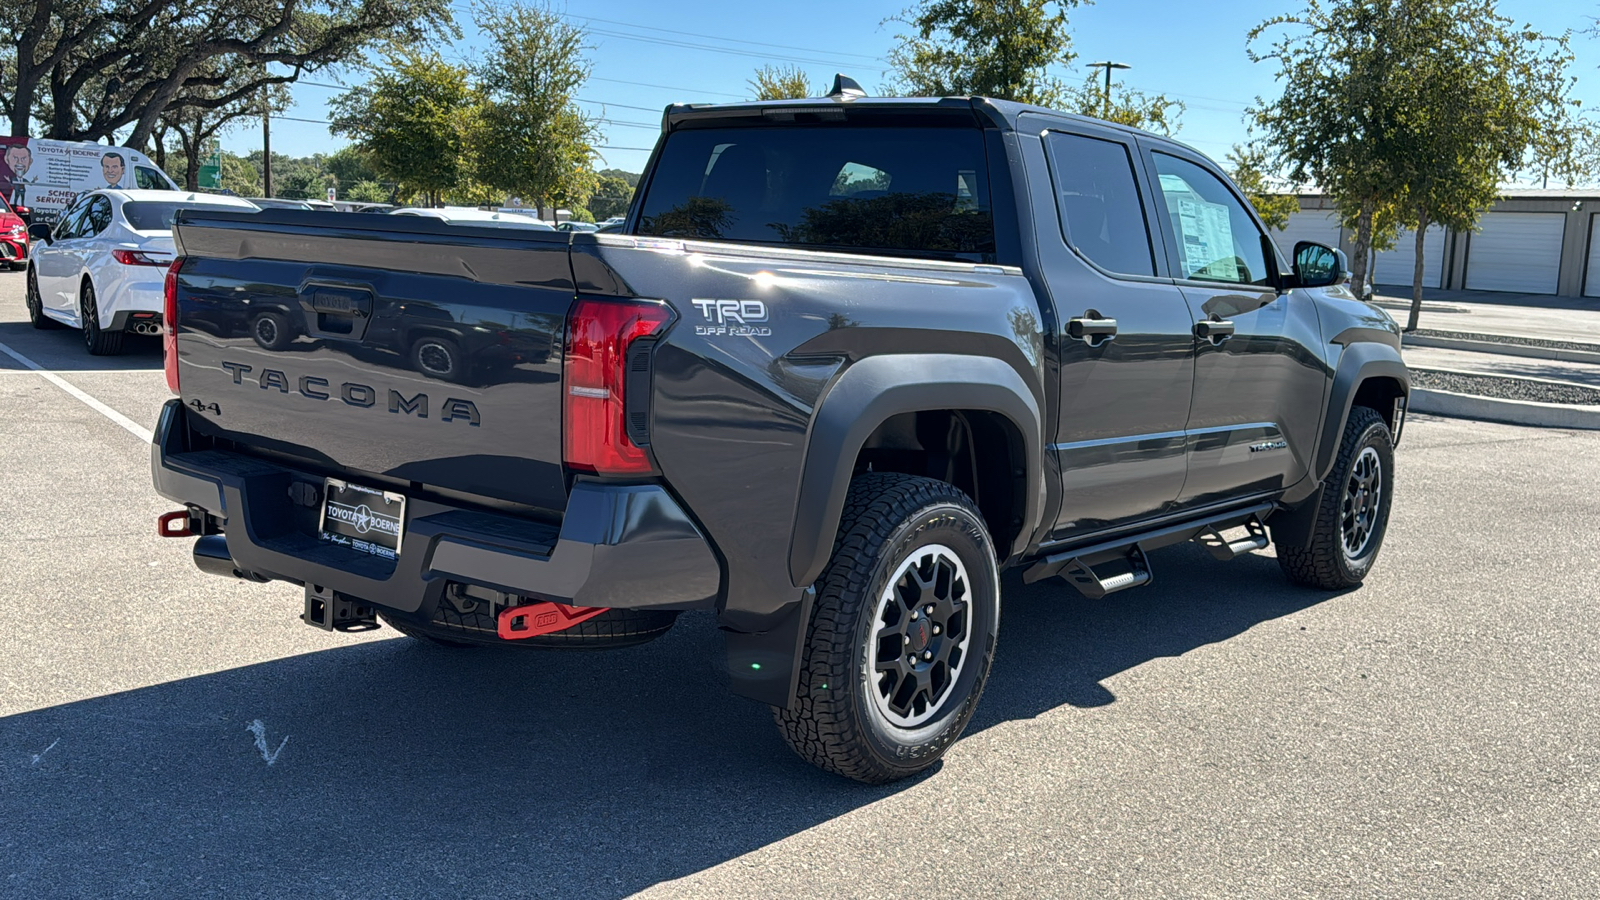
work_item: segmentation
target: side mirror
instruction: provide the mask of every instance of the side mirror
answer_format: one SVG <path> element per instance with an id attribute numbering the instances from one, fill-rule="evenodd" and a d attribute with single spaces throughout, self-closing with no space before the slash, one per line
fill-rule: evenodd
<path id="1" fill-rule="evenodd" d="M 42 223 L 36 223 L 28 226 L 28 233 L 31 240 L 48 245 L 52 240 L 51 228 L 48 224 Z"/>
<path id="2" fill-rule="evenodd" d="M 1324 287 L 1344 283 L 1350 276 L 1345 255 L 1342 251 L 1309 241 L 1302 241 L 1295 244 L 1293 267 L 1296 287 Z"/>

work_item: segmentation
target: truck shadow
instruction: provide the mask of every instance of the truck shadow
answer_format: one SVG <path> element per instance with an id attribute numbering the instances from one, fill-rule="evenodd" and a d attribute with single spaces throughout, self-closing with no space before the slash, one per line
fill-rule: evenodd
<path id="1" fill-rule="evenodd" d="M 366 642 L 0 718 L 0 843 L 8 860 L 4 893 L 20 896 L 94 896 L 128 889 L 168 896 L 225 893 L 277 895 L 618 897 L 717 865 L 919 784 L 864 787 L 812 770 L 781 744 L 765 708 L 727 696 L 713 665 L 718 640 L 709 617 L 698 614 L 650 646 L 597 654 L 442 650 L 400 639 Z M 1094 604 L 1061 587 L 1007 581 L 1003 631 L 994 674 L 971 732 L 1063 707 L 1095 707 L 1115 701 L 1101 681 L 1154 658 L 1179 655 L 1320 602 L 1329 595 L 1289 588 L 1270 559 L 1248 557 L 1223 568 L 1195 548 L 1175 548 L 1156 554 L 1157 584 Z"/>

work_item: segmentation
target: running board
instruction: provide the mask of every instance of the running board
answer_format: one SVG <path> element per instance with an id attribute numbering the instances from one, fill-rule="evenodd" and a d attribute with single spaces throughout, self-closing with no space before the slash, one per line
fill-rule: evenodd
<path id="1" fill-rule="evenodd" d="M 1181 522 L 1051 554 L 1024 571 L 1024 583 L 1033 583 L 1051 577 L 1060 576 L 1090 599 L 1100 599 L 1112 593 L 1151 583 L 1153 575 L 1146 553 L 1150 550 L 1198 538 L 1217 558 L 1226 560 L 1267 545 L 1267 534 L 1263 519 L 1275 508 L 1272 502 Z M 1248 537 L 1228 543 L 1222 536 L 1222 531 L 1243 525 L 1249 530 Z M 1213 534 L 1219 546 L 1214 547 L 1207 541 Z"/>
<path id="2" fill-rule="evenodd" d="M 1201 544 L 1219 561 L 1229 561 L 1243 554 L 1266 548 L 1270 542 L 1265 524 L 1258 515 L 1243 524 L 1249 532 L 1245 537 L 1230 542 L 1222 533 L 1222 529 L 1210 525 L 1193 538 L 1195 542 Z"/>

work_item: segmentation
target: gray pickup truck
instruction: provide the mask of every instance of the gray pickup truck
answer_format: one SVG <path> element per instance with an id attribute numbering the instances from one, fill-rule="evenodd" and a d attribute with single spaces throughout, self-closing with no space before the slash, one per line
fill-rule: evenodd
<path id="1" fill-rule="evenodd" d="M 997 647 L 1002 569 L 1100 597 L 1151 582 L 1153 548 L 1194 539 L 1223 561 L 1273 544 L 1288 579 L 1318 589 L 1353 587 L 1368 573 L 1383 541 L 1409 384 L 1392 319 L 1350 295 L 1338 251 L 1303 243 L 1285 260 L 1240 192 L 1209 159 L 1171 140 L 1084 118 L 988 98 L 876 99 L 842 81 L 828 98 L 672 107 L 620 234 L 523 233 L 407 218 L 290 211 L 182 213 L 164 313 L 171 399 L 161 414 L 152 456 L 155 489 L 183 507 L 161 519 L 163 534 L 192 538 L 198 568 L 227 577 L 303 585 L 305 622 L 332 630 L 391 627 L 437 646 L 599 647 L 648 641 L 692 609 L 716 616 L 733 691 L 771 705 L 782 735 L 803 759 L 850 778 L 879 783 L 915 774 L 936 762 L 973 716 Z"/>

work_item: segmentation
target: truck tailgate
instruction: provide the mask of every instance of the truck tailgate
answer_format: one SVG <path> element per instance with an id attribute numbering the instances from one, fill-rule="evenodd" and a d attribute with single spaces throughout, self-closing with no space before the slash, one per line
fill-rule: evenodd
<path id="1" fill-rule="evenodd" d="M 566 506 L 561 443 L 561 338 L 574 293 L 566 234 L 449 225 L 431 220 L 360 214 L 272 211 L 252 214 L 186 212 L 174 231 L 184 261 L 177 283 L 177 362 L 181 396 L 194 429 L 251 449 L 291 457 L 316 470 L 349 477 L 368 477 L 558 511 Z"/>

